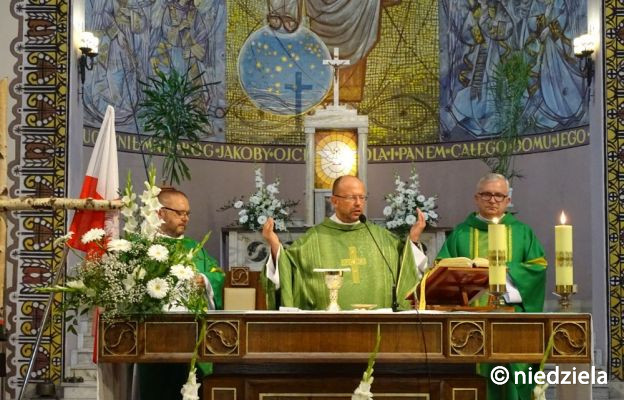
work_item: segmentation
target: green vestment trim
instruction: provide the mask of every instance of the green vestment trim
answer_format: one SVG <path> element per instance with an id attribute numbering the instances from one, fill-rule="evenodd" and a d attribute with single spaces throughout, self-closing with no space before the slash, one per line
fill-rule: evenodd
<path id="1" fill-rule="evenodd" d="M 288 248 L 281 251 L 278 264 L 279 269 L 281 305 L 309 310 L 321 310 L 327 308 L 329 301 L 323 273 L 313 272 L 314 268 L 352 268 L 351 272 L 345 272 L 343 285 L 339 292 L 339 304 L 342 309 L 353 309 L 352 304 L 374 304 L 379 308 L 391 308 L 393 279 L 398 273 L 397 298 L 402 309 L 411 309 L 409 302 L 404 298 L 414 289 L 417 278 L 411 247 L 388 231 L 374 224 L 367 223 L 389 264 L 389 268 L 363 223 L 351 225 L 339 224 L 327 218 L 321 224 L 311 228 Z M 273 284 L 265 278 L 264 282 L 267 288 L 269 308 L 276 308 Z"/>
<path id="2" fill-rule="evenodd" d="M 522 297 L 522 304 L 516 306 L 516 311 L 533 312 L 542 312 L 544 303 L 546 279 L 546 261 L 544 257 L 544 249 L 530 227 L 520 222 L 513 215 L 506 213 L 500 222 L 507 226 L 508 238 L 508 273 Z M 465 220 L 454 229 L 446 240 L 437 257 L 439 259 L 454 257 L 466 257 L 471 258 L 480 257 L 487 258 L 488 237 L 487 222 L 477 218 L 476 213 L 471 213 Z M 531 395 L 534 385 L 515 385 L 511 382 L 501 386 L 494 385 L 489 378 L 489 374 L 494 365 L 490 364 L 478 364 L 478 372 L 487 379 L 488 399 L 525 400 L 531 400 Z M 504 364 L 513 378 L 515 371 L 523 371 L 527 374 L 530 364 L 520 363 Z M 533 365 L 533 371 L 537 371 L 539 366 Z M 484 296 L 478 302 L 483 304 Z"/>

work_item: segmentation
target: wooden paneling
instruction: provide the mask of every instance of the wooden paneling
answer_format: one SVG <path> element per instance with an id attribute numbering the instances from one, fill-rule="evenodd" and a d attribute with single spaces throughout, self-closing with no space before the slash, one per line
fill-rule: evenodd
<path id="1" fill-rule="evenodd" d="M 323 312 L 221 312 L 207 314 L 208 328 L 200 354 L 200 360 L 222 363 L 311 362 L 341 363 L 346 362 L 365 362 L 374 345 L 377 329 L 381 329 L 382 341 L 377 363 L 435 363 L 518 362 L 540 362 L 551 332 L 555 332 L 555 345 L 547 362 L 570 363 L 591 363 L 591 318 L 589 314 L 467 313 L 426 313 L 404 312 L 400 313 L 358 312 L 327 313 Z M 188 362 L 196 338 L 197 326 L 190 314 L 168 314 L 140 320 L 115 322 L 100 321 L 100 359 L 104 362 Z"/>

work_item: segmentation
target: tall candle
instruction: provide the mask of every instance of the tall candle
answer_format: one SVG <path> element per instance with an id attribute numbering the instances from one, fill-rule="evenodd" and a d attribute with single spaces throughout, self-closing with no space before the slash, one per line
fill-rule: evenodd
<path id="1" fill-rule="evenodd" d="M 571 225 L 566 225 L 566 218 L 564 213 L 562 211 L 560 219 L 561 224 L 555 226 L 555 255 L 556 277 L 556 285 L 573 285 L 573 265 L 572 261 L 573 249 L 573 229 Z"/>
<path id="2" fill-rule="evenodd" d="M 498 224 L 498 220 L 494 218 L 494 223 L 488 225 L 488 243 L 489 265 L 489 285 L 506 285 L 506 269 L 507 247 L 507 239 L 506 226 L 503 224 Z"/>

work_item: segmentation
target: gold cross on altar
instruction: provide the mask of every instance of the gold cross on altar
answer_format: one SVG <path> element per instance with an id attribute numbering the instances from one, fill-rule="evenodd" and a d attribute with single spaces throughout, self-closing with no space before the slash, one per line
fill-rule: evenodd
<path id="1" fill-rule="evenodd" d="M 365 258 L 357 258 L 357 251 L 356 247 L 348 247 L 349 253 L 349 258 L 341 260 L 341 267 L 350 267 L 352 272 L 352 282 L 358 284 L 360 283 L 359 266 L 366 265 L 367 262 Z"/>

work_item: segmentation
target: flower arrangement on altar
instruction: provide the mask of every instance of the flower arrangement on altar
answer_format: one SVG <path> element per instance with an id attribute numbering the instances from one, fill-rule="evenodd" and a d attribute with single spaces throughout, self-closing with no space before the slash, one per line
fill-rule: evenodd
<path id="1" fill-rule="evenodd" d="M 169 311 L 186 311 L 194 314 L 198 319 L 208 311 L 208 303 L 205 288 L 194 281 L 198 272 L 194 262 L 195 255 L 201 250 L 209 234 L 196 247 L 189 250 L 180 241 L 158 234 L 162 221 L 157 213 L 162 206 L 157 198 L 161 190 L 155 184 L 155 168 L 150 168 L 144 190 L 137 202 L 129 175 L 124 191 L 122 214 L 124 221 L 123 238 L 111 238 L 104 229 L 95 228 L 84 233 L 80 239 L 83 244 L 95 244 L 94 248 L 80 261 L 71 275 L 67 277 L 65 284 L 39 289 L 43 292 L 64 293 L 62 308 L 66 313 L 68 330 L 76 334 L 77 315 L 95 307 L 102 310 L 101 317 L 106 320 L 128 316 L 136 317 Z M 184 400 L 198 399 L 197 392 L 200 385 L 196 380 L 195 373 L 198 347 L 203 335 L 198 340 L 192 360 L 188 380 L 181 389 Z M 72 232 L 56 240 L 55 245 L 66 242 L 72 236 Z M 206 322 L 203 318 L 201 331 L 205 334 Z"/>
<path id="2" fill-rule="evenodd" d="M 383 210 L 383 214 L 385 217 L 385 226 L 387 229 L 401 237 L 405 237 L 408 233 L 411 227 L 417 221 L 417 209 L 421 210 L 427 223 L 436 226 L 439 216 L 435 211 L 436 207 L 435 201 L 436 197 L 427 197 L 420 192 L 420 187 L 419 178 L 415 168 L 412 168 L 408 181 L 403 181 L 399 175 L 395 173 L 395 191 L 385 196 L 385 199 L 387 204 Z"/>
<path id="3" fill-rule="evenodd" d="M 275 220 L 275 230 L 280 231 L 287 231 L 286 225 L 290 220 L 293 213 L 292 208 L 298 204 L 298 201 L 286 200 L 280 200 L 276 196 L 279 192 L 279 178 L 270 184 L 265 184 L 262 172 L 260 168 L 255 170 L 255 185 L 256 191 L 250 196 L 246 202 L 243 201 L 244 197 L 242 196 L 238 199 L 234 199 L 219 209 L 221 211 L 232 209 L 238 210 L 238 217 L 236 223 L 251 231 L 259 231 L 270 216 Z"/>
<path id="4" fill-rule="evenodd" d="M 155 184 L 155 170 L 151 169 L 138 205 L 129 176 L 124 192 L 122 214 L 125 222 L 123 238 L 110 238 L 104 229 L 95 228 L 87 231 L 80 239 L 83 244 L 93 243 L 96 250 L 89 253 L 78 263 L 73 274 L 67 277 L 65 284 L 43 289 L 47 291 L 64 293 L 63 309 L 67 311 L 68 329 L 75 332 L 76 316 L 79 311 L 97 307 L 102 309 L 102 317 L 108 320 L 125 315 L 141 315 L 183 309 L 198 315 L 202 314 L 208 305 L 204 288 L 195 283 L 194 278 L 197 272 L 193 259 L 210 235 L 195 248 L 189 251 L 178 241 L 172 240 L 159 234 L 159 227 L 162 221 L 157 214 L 161 206 L 158 200 L 159 189 Z M 59 240 L 66 241 L 72 236 L 71 232 Z"/>

